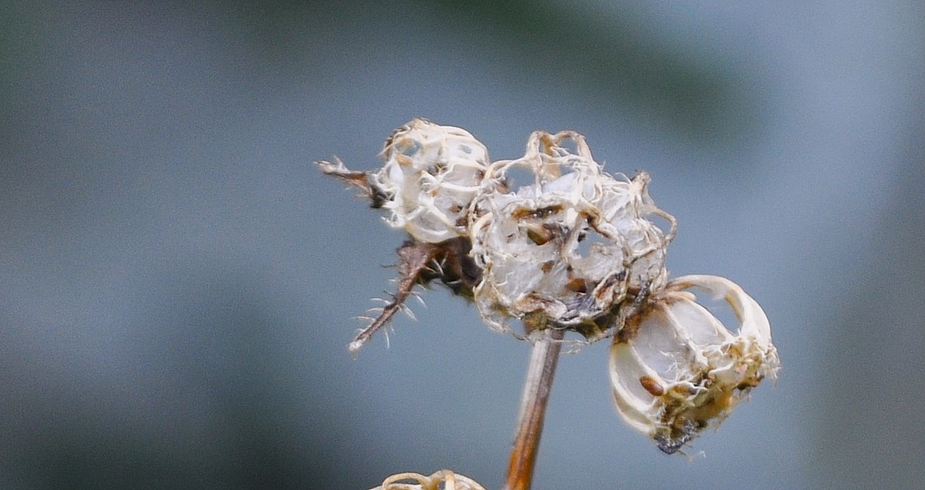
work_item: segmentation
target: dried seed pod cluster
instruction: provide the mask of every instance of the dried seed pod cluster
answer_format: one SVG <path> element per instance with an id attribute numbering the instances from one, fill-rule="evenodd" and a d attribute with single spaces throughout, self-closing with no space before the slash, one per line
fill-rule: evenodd
<path id="1" fill-rule="evenodd" d="M 487 148 L 465 130 L 415 119 L 389 136 L 382 153 L 387 163 L 377 172 L 352 172 L 340 163 L 319 162 L 322 171 L 360 188 L 376 208 L 389 210 L 388 225 L 406 230 L 412 238 L 399 249 L 399 287 L 393 298 L 350 345 L 355 352 L 401 308 L 415 286 L 439 279 L 456 293 L 475 302 L 484 321 L 492 328 L 528 338 L 534 329 L 553 328 L 576 332 L 590 341 L 614 335 L 609 364 L 612 387 L 618 411 L 631 426 L 649 435 L 665 453 L 674 453 L 706 427 L 723 421 L 734 405 L 765 377 L 775 375 L 779 363 L 766 316 L 756 302 L 730 280 L 713 276 L 688 276 L 669 281 L 665 265 L 666 250 L 676 231 L 676 219 L 656 206 L 648 194 L 649 175 L 642 172 L 631 178 L 606 173 L 592 157 L 584 138 L 576 132 L 532 133 L 524 157 L 489 163 Z M 737 332 L 730 331 L 688 291 L 695 287 L 728 301 L 740 323 Z M 521 319 L 527 331 L 518 335 L 509 322 Z"/>
<path id="2" fill-rule="evenodd" d="M 441 470 L 429 476 L 416 473 L 403 473 L 390 476 L 379 486 L 370 490 L 436 490 L 441 488 L 445 490 L 486 490 L 479 483 L 463 475 L 457 474 L 450 470 Z M 416 483 L 406 483 L 412 481 Z"/>

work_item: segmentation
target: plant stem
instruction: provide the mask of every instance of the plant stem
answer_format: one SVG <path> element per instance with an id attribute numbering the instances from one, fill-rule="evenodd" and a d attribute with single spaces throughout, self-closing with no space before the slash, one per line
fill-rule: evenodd
<path id="1" fill-rule="evenodd" d="M 560 341 L 565 333 L 558 329 L 544 329 L 545 337 L 536 341 L 533 345 L 518 417 L 516 438 L 511 452 L 505 490 L 529 490 L 531 486 L 549 395 L 562 345 Z"/>

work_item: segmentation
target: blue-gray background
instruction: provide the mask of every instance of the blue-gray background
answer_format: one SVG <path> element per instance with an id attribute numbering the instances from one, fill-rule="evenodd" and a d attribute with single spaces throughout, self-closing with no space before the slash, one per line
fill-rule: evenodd
<path id="1" fill-rule="evenodd" d="M 610 171 L 650 171 L 651 195 L 681 223 L 668 260 L 671 272 L 726 275 L 744 286 L 767 310 L 784 366 L 778 385 L 765 384 L 716 431 L 703 434 L 686 457 L 667 457 L 621 422 L 610 402 L 605 342 L 563 358 L 554 388 L 534 488 L 912 488 L 925 480 L 923 452 L 925 237 L 925 5 L 919 1 L 737 1 L 397 2 L 3 2 L 0 17 L 0 488 L 369 488 L 393 472 L 452 468 L 496 489 L 502 483 L 529 346 L 482 327 L 475 309 L 438 287 L 424 295 L 426 306 L 410 303 L 419 321 L 398 318 L 388 347 L 380 335 L 353 360 L 345 350 L 362 312 L 389 286 L 394 249 L 403 239 L 339 183 L 321 177 L 311 162 L 337 155 L 354 168 L 374 169 L 383 138 L 416 115 L 468 129 L 487 145 L 493 159 L 519 157 L 531 130 L 574 129 L 586 134 L 595 155 Z"/>

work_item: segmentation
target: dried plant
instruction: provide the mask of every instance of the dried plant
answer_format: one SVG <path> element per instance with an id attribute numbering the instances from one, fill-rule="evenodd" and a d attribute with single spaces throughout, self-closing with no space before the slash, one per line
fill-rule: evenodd
<path id="1" fill-rule="evenodd" d="M 442 470 L 428 476 L 415 473 L 403 473 L 390 476 L 378 487 L 374 488 L 370 490 L 486 490 L 481 485 L 467 477 L 456 474 L 450 470 Z M 417 484 L 407 483 L 402 483 L 409 480 L 415 481 Z"/>
<path id="2" fill-rule="evenodd" d="M 485 325 L 534 344 L 505 485 L 509 490 L 530 488 L 548 396 L 561 346 L 567 341 L 576 346 L 612 337 L 609 368 L 616 409 L 628 424 L 649 436 L 665 454 L 677 452 L 708 426 L 717 426 L 743 397 L 765 377 L 774 377 L 780 365 L 765 312 L 740 287 L 723 277 L 700 275 L 669 279 L 664 260 L 677 227 L 675 218 L 655 205 L 648 193 L 649 175 L 642 171 L 631 178 L 604 172 L 581 135 L 570 130 L 554 134 L 538 131 L 531 134 L 523 158 L 490 162 L 486 147 L 465 130 L 417 119 L 397 130 L 384 142 L 384 166 L 375 172 L 353 172 L 340 163 L 318 162 L 321 171 L 358 188 L 374 207 L 388 211 L 386 222 L 411 236 L 399 249 L 398 287 L 392 298 L 348 346 L 354 354 L 405 305 L 415 286 L 438 279 L 456 294 L 475 303 Z M 419 486 L 399 486 L 388 478 L 380 488 L 451 488 L 481 488 L 445 470 L 429 477 L 411 474 L 396 475 L 396 479 L 417 479 Z M 730 331 L 691 291 L 696 288 L 727 302 L 741 325 Z"/>

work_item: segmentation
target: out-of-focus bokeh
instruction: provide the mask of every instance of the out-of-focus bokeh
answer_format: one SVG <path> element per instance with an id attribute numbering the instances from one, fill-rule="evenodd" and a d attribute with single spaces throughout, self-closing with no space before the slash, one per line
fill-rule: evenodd
<path id="1" fill-rule="evenodd" d="M 438 286 L 410 304 L 418 319 L 398 318 L 388 339 L 380 334 L 352 360 L 345 349 L 372 297 L 385 297 L 402 234 L 386 227 L 377 214 L 310 163 L 337 155 L 354 169 L 375 169 L 382 142 L 394 128 L 417 116 L 465 128 L 485 143 L 494 159 L 519 157 L 531 130 L 574 129 L 586 135 L 595 157 L 613 172 L 649 171 L 652 197 L 681 223 L 667 260 L 671 274 L 708 273 L 730 277 L 761 302 L 768 314 L 784 367 L 776 384 L 765 383 L 716 432 L 708 431 L 682 456 L 666 456 L 619 420 L 608 389 L 606 341 L 562 358 L 551 399 L 534 489 L 911 488 L 923 482 L 921 405 L 925 394 L 925 77 L 925 4 L 917 0 L 773 2 L 762 1 L 396 2 L 62 2 L 13 0 L 0 9 L 0 488 L 112 488 L 367 489 L 394 472 L 452 469 L 497 489 L 503 480 L 529 346 L 481 326 L 476 310 Z"/>

